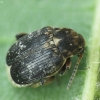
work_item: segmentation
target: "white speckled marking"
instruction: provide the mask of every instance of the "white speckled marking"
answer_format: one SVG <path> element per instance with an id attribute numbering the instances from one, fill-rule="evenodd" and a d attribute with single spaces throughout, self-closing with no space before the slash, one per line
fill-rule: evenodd
<path id="1" fill-rule="evenodd" d="M 54 42 L 52 41 L 50 41 L 50 44 L 54 44 Z"/>
<path id="2" fill-rule="evenodd" d="M 33 36 L 33 34 L 31 33 L 29 33 L 28 38 L 32 38 Z"/>
<path id="3" fill-rule="evenodd" d="M 65 32 L 68 33 L 68 31 Z"/>
<path id="4" fill-rule="evenodd" d="M 25 45 L 23 45 L 22 42 L 19 42 L 19 46 L 21 50 L 27 46 Z"/>
<path id="5" fill-rule="evenodd" d="M 72 46 L 72 43 L 70 43 L 70 46 Z"/>
<path id="6" fill-rule="evenodd" d="M 57 44 L 59 43 L 61 39 L 57 38 L 54 38 L 54 41 L 55 45 L 59 45 Z"/>

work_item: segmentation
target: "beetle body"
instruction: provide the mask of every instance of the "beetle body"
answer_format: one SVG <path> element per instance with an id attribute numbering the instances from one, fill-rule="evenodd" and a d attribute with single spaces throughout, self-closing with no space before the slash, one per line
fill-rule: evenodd
<path id="1" fill-rule="evenodd" d="M 41 85 L 45 85 L 51 83 L 54 79 L 54 77 L 57 73 L 62 74 L 64 73 L 68 66 L 66 66 L 66 64 L 69 58 L 74 55 L 77 54 L 78 56 L 82 54 L 83 56 L 85 42 L 82 36 L 71 29 L 65 28 L 59 29 L 61 28 L 53 28 L 48 26 L 33 32 L 29 34 L 24 34 L 21 36 L 17 38 L 18 39 L 15 44 L 12 45 L 7 54 L 6 60 L 9 70 L 9 74 L 11 79 L 13 83 L 20 87 L 29 86 L 37 87 Z"/>

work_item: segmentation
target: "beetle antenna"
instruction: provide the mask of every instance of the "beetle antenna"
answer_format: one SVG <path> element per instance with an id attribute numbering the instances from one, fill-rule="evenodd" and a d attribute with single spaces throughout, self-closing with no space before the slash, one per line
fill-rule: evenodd
<path id="1" fill-rule="evenodd" d="M 84 54 L 80 55 L 76 63 L 75 67 L 73 71 L 70 79 L 67 86 L 67 91 L 69 89 L 72 83 L 77 71 L 78 67 L 79 64 L 83 56 L 83 55 Z"/>

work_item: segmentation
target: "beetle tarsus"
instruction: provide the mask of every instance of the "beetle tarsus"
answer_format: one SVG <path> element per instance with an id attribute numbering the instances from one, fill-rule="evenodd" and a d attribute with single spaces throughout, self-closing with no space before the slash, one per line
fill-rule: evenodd
<path id="1" fill-rule="evenodd" d="M 28 33 L 20 33 L 15 36 L 16 37 L 16 41 L 17 40 L 22 37 L 26 35 Z"/>

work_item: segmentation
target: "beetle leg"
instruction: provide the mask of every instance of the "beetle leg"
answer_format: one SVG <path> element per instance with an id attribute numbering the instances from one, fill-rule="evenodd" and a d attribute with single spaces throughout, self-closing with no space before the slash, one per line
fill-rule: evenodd
<path id="1" fill-rule="evenodd" d="M 26 35 L 28 33 L 20 33 L 15 36 L 16 37 L 16 41 L 17 40 L 22 37 Z"/>
<path id="2" fill-rule="evenodd" d="M 47 78 L 42 85 L 47 85 L 51 83 L 52 83 L 55 78 L 54 76 Z"/>
<path id="3" fill-rule="evenodd" d="M 59 72 L 60 76 L 64 75 L 67 69 L 70 69 L 71 63 L 71 59 L 69 58 L 67 58 L 66 62 L 63 66 Z"/>
<path id="4" fill-rule="evenodd" d="M 31 85 L 32 88 L 36 88 L 40 86 L 40 82 L 36 83 Z"/>
<path id="5" fill-rule="evenodd" d="M 31 87 L 36 88 L 42 85 L 47 85 L 51 83 L 52 83 L 52 81 L 56 78 L 53 76 L 42 80 L 39 82 L 32 85 L 31 86 Z"/>

